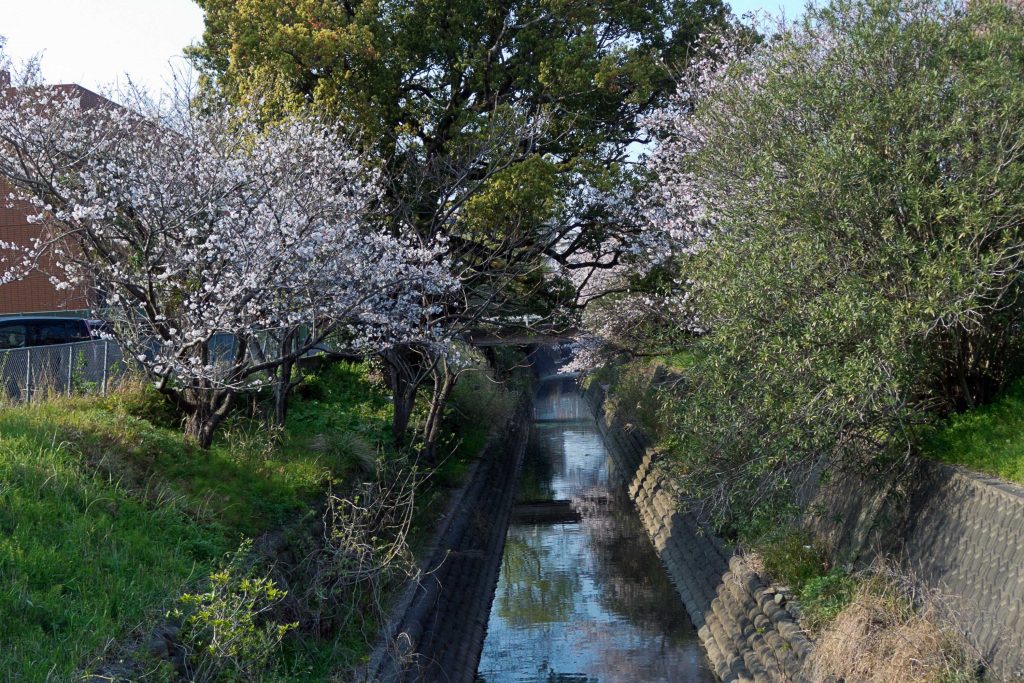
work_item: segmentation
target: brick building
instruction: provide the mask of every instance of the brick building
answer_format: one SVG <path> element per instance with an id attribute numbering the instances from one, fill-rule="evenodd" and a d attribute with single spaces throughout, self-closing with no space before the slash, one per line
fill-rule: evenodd
<path id="1" fill-rule="evenodd" d="M 91 303 L 86 292 L 80 289 L 59 290 L 50 282 L 47 273 L 53 263 L 44 258 L 40 268 L 21 280 L 0 286 L 0 315 L 13 313 L 87 309 Z M 35 212 L 26 203 L 18 201 L 10 202 L 7 198 L 11 191 L 10 186 L 0 178 L 0 228 L 0 242 L 13 243 L 20 247 L 30 247 L 41 234 L 44 227 L 28 223 L 27 216 Z"/>
<path id="2" fill-rule="evenodd" d="M 58 290 L 49 280 L 48 272 L 57 272 L 50 259 L 42 259 L 38 269 L 23 279 L 4 285 L 0 285 L 0 314 L 77 310 L 89 308 L 92 303 L 91 292 L 84 288 Z M 28 216 L 35 212 L 27 203 L 17 200 L 8 200 L 12 188 L 0 177 L 0 242 L 14 243 L 20 247 L 30 247 L 34 240 L 41 237 L 44 227 L 28 222 Z M 110 101 L 76 84 L 49 86 L 54 90 L 80 98 L 84 107 L 91 108 Z M 10 83 L 6 73 L 0 71 L 0 88 Z M 0 253 L 0 257 L 11 257 L 10 253 Z"/>

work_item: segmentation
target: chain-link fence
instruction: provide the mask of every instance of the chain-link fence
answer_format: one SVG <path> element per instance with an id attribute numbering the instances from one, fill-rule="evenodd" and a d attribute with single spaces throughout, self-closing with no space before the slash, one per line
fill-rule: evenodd
<path id="1" fill-rule="evenodd" d="M 0 351 L 0 381 L 3 387 L 0 395 L 15 401 L 30 401 L 41 396 L 58 394 L 67 395 L 87 393 L 105 394 L 110 386 L 125 373 L 127 367 L 119 345 L 113 340 L 102 339 L 75 343 L 9 349 Z"/>
<path id="2" fill-rule="evenodd" d="M 31 401 L 44 395 L 66 395 L 90 393 L 105 394 L 112 383 L 125 374 L 127 367 L 120 345 L 114 339 L 99 339 L 90 341 L 53 345 L 0 349 L 0 399 L 19 401 Z M 310 338 L 315 336 L 315 328 L 311 326 L 300 326 L 291 332 L 286 350 L 281 348 L 282 330 L 264 330 L 247 337 L 249 344 L 247 350 L 256 364 L 279 358 L 283 350 L 295 351 L 309 344 Z M 234 358 L 237 345 L 237 337 L 228 333 L 215 333 L 207 343 L 211 364 L 223 372 L 229 370 Z M 333 352 L 332 346 L 325 341 L 301 355 L 306 356 Z"/>

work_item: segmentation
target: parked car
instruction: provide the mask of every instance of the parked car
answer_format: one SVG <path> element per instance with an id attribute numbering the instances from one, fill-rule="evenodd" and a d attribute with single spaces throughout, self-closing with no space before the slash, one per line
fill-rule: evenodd
<path id="1" fill-rule="evenodd" d="M 7 318 L 0 318 L 0 349 L 9 349 L 88 341 L 95 338 L 86 320 L 81 318 L 41 317 L 43 316 L 18 316 Z"/>

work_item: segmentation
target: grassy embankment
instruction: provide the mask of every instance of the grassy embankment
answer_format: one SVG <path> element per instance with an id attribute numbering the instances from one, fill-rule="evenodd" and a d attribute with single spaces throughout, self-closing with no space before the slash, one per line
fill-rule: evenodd
<path id="1" fill-rule="evenodd" d="M 923 452 L 926 456 L 996 476 L 1020 484 L 1024 484 L 1024 380 L 1018 380 L 994 402 L 952 417 L 939 429 L 925 441 Z"/>
<path id="2" fill-rule="evenodd" d="M 391 405 L 382 386 L 371 378 L 366 365 L 329 367 L 304 387 L 293 404 L 283 434 L 271 434 L 261 422 L 240 417 L 228 423 L 207 453 L 182 440 L 175 418 L 152 392 L 136 386 L 104 398 L 57 399 L 36 405 L 0 407 L 0 643 L 0 669 L 9 681 L 71 680 L 74 672 L 104 653 L 107 646 L 160 617 L 184 591 L 202 582 L 241 541 L 281 525 L 303 513 L 329 486 L 363 478 L 379 448 L 387 451 Z M 424 503 L 445 496 L 438 488 L 459 478 L 463 463 L 485 440 L 488 424 L 467 432 L 457 453 L 441 471 Z M 287 658 L 316 681 L 315 672 L 330 670 L 321 653 L 307 651 Z"/>

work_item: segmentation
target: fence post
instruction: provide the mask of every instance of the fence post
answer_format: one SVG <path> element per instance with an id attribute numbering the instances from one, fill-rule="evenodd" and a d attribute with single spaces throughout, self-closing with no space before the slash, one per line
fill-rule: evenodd
<path id="1" fill-rule="evenodd" d="M 25 393 L 25 399 L 27 403 L 31 403 L 31 375 L 32 377 L 31 368 L 31 347 L 26 347 L 26 370 Z"/>
<path id="2" fill-rule="evenodd" d="M 67 377 L 66 394 L 69 398 L 71 396 L 74 355 L 74 345 L 70 344 L 68 346 L 68 364 Z"/>
<path id="3" fill-rule="evenodd" d="M 103 365 L 101 385 L 101 395 L 105 397 L 107 389 L 108 356 L 108 348 L 109 340 L 103 339 L 103 360 L 102 367 Z"/>

